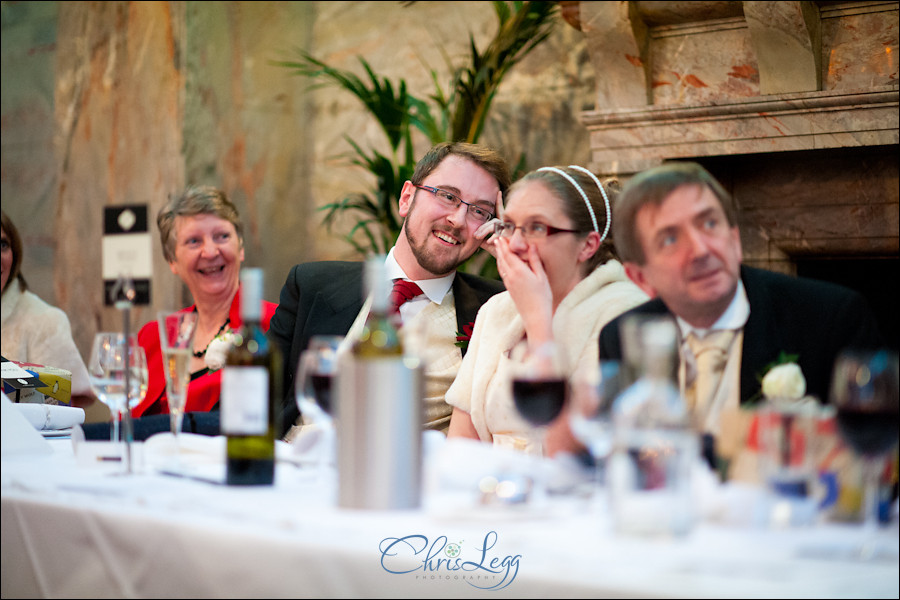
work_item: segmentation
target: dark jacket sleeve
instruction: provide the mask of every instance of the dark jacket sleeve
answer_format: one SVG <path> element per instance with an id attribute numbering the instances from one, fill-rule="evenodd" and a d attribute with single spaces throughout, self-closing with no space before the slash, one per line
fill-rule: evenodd
<path id="1" fill-rule="evenodd" d="M 345 335 L 355 319 L 362 305 L 362 263 L 349 261 L 318 261 L 297 265 L 292 268 L 281 291 L 279 305 L 272 318 L 268 336 L 281 349 L 284 359 L 284 397 L 281 416 L 283 434 L 288 432 L 299 416 L 294 389 L 295 370 L 301 353 L 307 347 L 309 339 L 315 335 Z"/>
<path id="2" fill-rule="evenodd" d="M 287 364 L 291 354 L 291 346 L 297 321 L 297 312 L 299 304 L 299 287 L 297 283 L 297 271 L 300 266 L 294 266 L 289 273 L 280 293 L 279 303 L 270 321 L 270 325 L 267 334 L 270 340 L 279 348 Z M 285 371 L 287 376 L 288 367 L 286 363 Z"/>
<path id="3" fill-rule="evenodd" d="M 619 333 L 621 315 L 607 323 L 601 330 L 599 338 L 599 360 L 621 360 L 622 354 L 620 339 L 620 331 Z"/>
<path id="4" fill-rule="evenodd" d="M 290 271 L 282 288 L 277 309 L 272 317 L 267 335 L 272 342 L 280 349 L 283 359 L 283 383 L 282 388 L 284 396 L 280 409 L 281 435 L 283 436 L 297 420 L 299 413 L 294 397 L 293 384 L 294 372 L 297 359 L 293 359 L 296 340 L 298 323 L 298 311 L 300 307 L 300 290 L 299 277 L 300 265 L 295 265 Z"/>
<path id="5" fill-rule="evenodd" d="M 652 299 L 625 312 L 609 322 L 602 328 L 599 337 L 599 360 L 622 360 L 624 355 L 621 338 L 621 328 L 624 321 L 634 315 L 660 316 L 669 314 L 665 305 L 658 299 Z"/>

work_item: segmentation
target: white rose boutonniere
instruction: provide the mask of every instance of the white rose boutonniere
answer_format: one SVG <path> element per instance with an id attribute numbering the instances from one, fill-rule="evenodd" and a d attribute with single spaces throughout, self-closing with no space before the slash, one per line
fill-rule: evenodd
<path id="1" fill-rule="evenodd" d="M 236 336 L 233 332 L 229 331 L 220 334 L 210 342 L 206 350 L 205 357 L 205 362 L 210 371 L 216 371 L 224 366 L 228 352 L 232 347 Z"/>
<path id="2" fill-rule="evenodd" d="M 806 381 L 799 366 L 794 361 L 775 366 L 767 372 L 762 381 L 762 391 L 764 396 L 769 399 L 777 398 L 798 400 L 804 397 L 806 392 Z"/>

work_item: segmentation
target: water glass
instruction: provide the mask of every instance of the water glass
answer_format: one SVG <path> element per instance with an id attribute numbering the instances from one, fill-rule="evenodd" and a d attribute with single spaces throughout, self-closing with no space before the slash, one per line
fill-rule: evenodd
<path id="1" fill-rule="evenodd" d="M 140 370 L 142 357 L 144 371 L 146 371 L 146 360 L 142 350 L 137 344 L 135 335 L 129 336 L 130 348 L 126 348 L 125 335 L 119 332 L 100 332 L 95 335 L 88 364 L 88 372 L 93 393 L 110 409 L 112 422 L 111 433 L 111 441 L 115 443 L 120 440 L 120 422 L 122 411 L 126 409 L 126 395 L 125 382 L 127 365 L 131 365 L 130 378 L 134 378 L 136 369 Z M 135 382 L 131 380 L 131 388 L 128 395 L 130 399 L 135 397 Z"/>
<path id="2" fill-rule="evenodd" d="M 814 398 L 796 399 L 768 399 L 757 413 L 757 438 L 760 455 L 760 474 L 770 495 L 771 503 L 768 518 L 770 526 L 781 526 L 810 524 L 816 516 L 818 500 L 817 488 L 818 472 L 816 445 L 820 408 Z"/>
<path id="3" fill-rule="evenodd" d="M 613 448 L 614 438 L 614 429 L 612 409 L 613 401 L 626 387 L 625 369 L 621 362 L 616 360 L 601 360 L 596 372 L 574 383 L 571 401 L 571 409 L 569 414 L 571 430 L 577 439 L 586 446 L 596 465 L 598 472 L 598 482 L 603 482 L 606 462 Z"/>

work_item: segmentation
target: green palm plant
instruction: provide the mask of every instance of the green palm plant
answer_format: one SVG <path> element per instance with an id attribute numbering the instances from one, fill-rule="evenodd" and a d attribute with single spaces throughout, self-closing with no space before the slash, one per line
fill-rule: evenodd
<path id="1" fill-rule="evenodd" d="M 495 95 L 506 73 L 552 33 L 555 22 L 552 18 L 557 12 L 557 2 L 514 2 L 511 7 L 507 2 L 492 2 L 498 18 L 498 31 L 483 53 L 479 53 L 471 34 L 470 39 L 471 65 L 457 70 L 453 87 L 456 93 L 455 108 L 452 114 L 452 140 L 474 142 L 480 137 Z"/>
<path id="2" fill-rule="evenodd" d="M 341 216 L 351 211 L 357 222 L 343 237 L 361 255 L 387 252 L 399 234 L 402 223 L 396 211 L 398 195 L 403 183 L 411 177 L 416 165 L 411 133 L 417 129 L 433 144 L 448 140 L 476 143 L 484 128 L 492 101 L 506 73 L 551 34 L 556 22 L 557 3 L 537 1 L 519 2 L 493 1 L 493 5 L 498 21 L 497 32 L 483 52 L 479 52 L 471 33 L 469 37 L 471 60 L 470 65 L 451 68 L 451 80 L 445 93 L 434 70 L 430 71 L 435 91 L 426 99 L 417 98 L 408 91 L 406 81 L 401 78 L 395 83 L 376 74 L 365 59 L 357 57 L 366 74 L 363 79 L 352 72 L 334 68 L 301 49 L 299 60 L 276 62 L 276 65 L 291 69 L 294 73 L 317 81 L 312 87 L 336 86 L 356 96 L 379 125 L 390 147 L 390 155 L 361 147 L 348 135 L 344 136 L 353 149 L 349 162 L 365 169 L 375 178 L 375 186 L 367 192 L 352 192 L 339 200 L 325 204 L 319 209 L 326 212 L 324 222 L 329 232 L 333 231 Z"/>

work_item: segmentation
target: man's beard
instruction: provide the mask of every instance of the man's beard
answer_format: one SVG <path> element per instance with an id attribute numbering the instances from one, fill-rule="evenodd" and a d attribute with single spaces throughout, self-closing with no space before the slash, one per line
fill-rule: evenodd
<path id="1" fill-rule="evenodd" d="M 436 256 L 426 249 L 426 240 L 416 240 L 409 226 L 403 228 L 411 250 L 419 265 L 430 273 L 439 276 L 443 276 L 450 273 L 471 256 L 471 254 L 459 260 L 455 258 Z M 413 215 L 415 204 L 413 201 L 406 218 L 406 225 L 408 225 Z M 459 232 L 451 230 L 446 232 L 459 239 Z"/>

